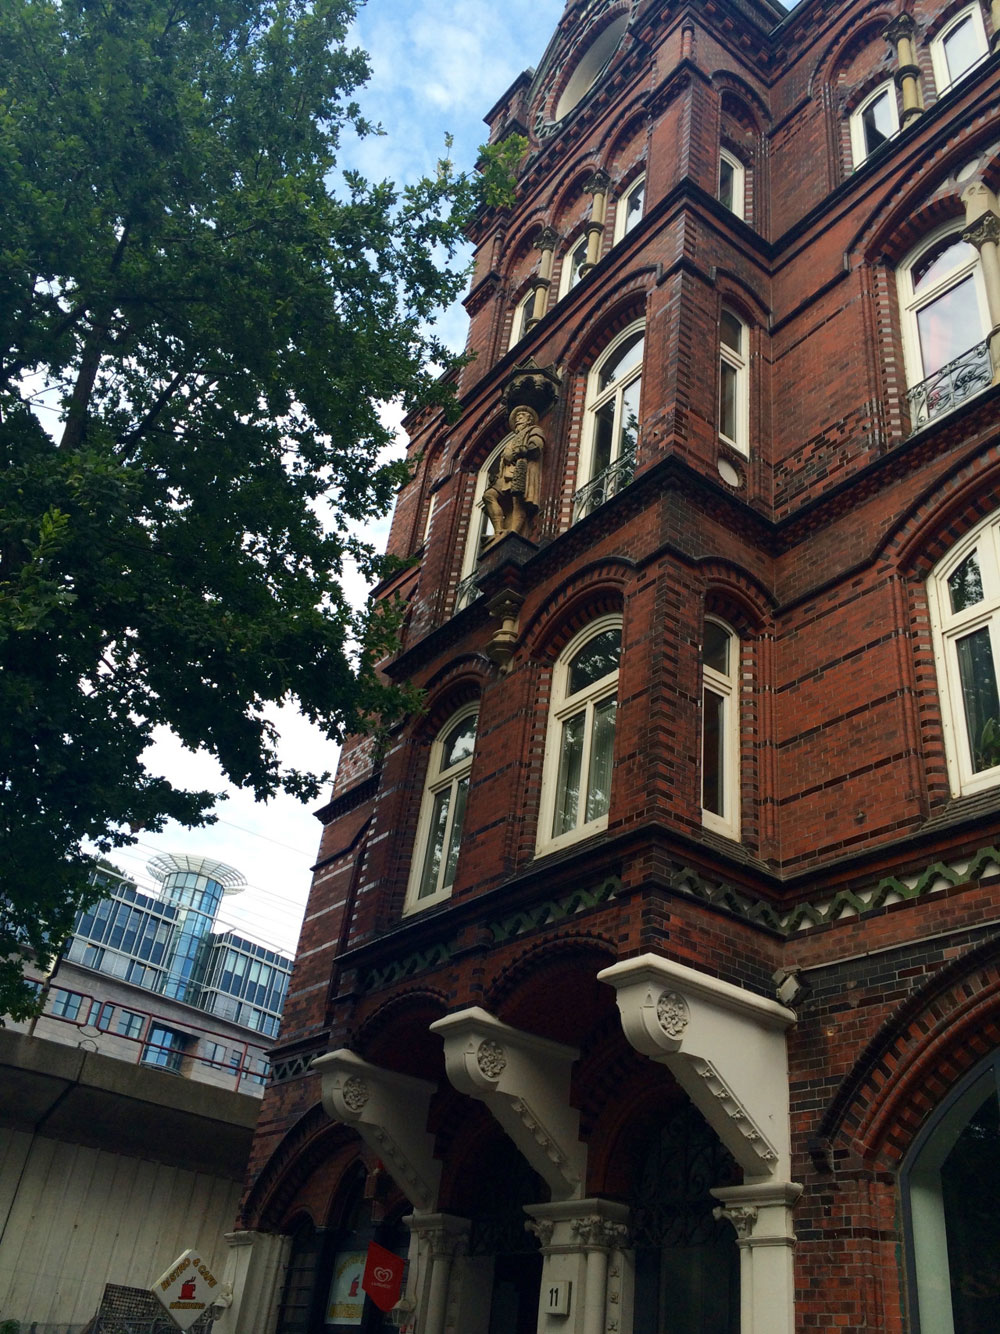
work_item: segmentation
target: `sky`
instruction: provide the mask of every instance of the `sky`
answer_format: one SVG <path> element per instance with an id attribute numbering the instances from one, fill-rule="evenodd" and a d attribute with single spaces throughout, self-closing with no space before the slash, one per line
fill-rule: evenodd
<path id="1" fill-rule="evenodd" d="M 369 53 L 373 77 L 358 97 L 365 115 L 383 126 L 385 134 L 343 144 L 340 165 L 401 184 L 432 171 L 445 150 L 446 133 L 455 136 L 451 156 L 457 168 L 470 168 L 488 132 L 482 118 L 522 70 L 538 63 L 563 9 L 563 0 L 506 0 L 503 6 L 483 0 L 371 0 L 359 13 L 354 41 Z M 164 733 L 148 756 L 148 766 L 181 785 L 229 793 L 217 807 L 218 823 L 205 829 L 188 830 L 172 822 L 160 834 L 142 833 L 136 846 L 116 850 L 111 859 L 144 889 L 156 888 L 145 864 L 158 853 L 184 853 L 212 857 L 242 871 L 249 888 L 225 899 L 219 921 L 274 947 L 293 953 L 305 906 L 321 828 L 313 813 L 318 806 L 280 797 L 264 805 L 226 785 L 212 757 L 189 753 Z M 320 771 L 336 769 L 337 748 L 291 709 L 275 716 L 282 734 L 282 752 L 285 762 Z M 456 350 L 464 345 L 467 318 L 460 304 L 441 319 L 437 329 Z M 388 537 L 388 519 L 368 535 L 381 546 Z M 356 583 L 351 594 L 363 600 L 366 589 Z"/>

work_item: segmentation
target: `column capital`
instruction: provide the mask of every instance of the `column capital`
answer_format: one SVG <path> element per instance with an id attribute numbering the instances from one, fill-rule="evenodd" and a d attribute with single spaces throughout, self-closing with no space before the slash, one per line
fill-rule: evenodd
<path id="1" fill-rule="evenodd" d="M 991 243 L 995 245 L 1000 244 L 1000 216 L 992 212 L 984 212 L 963 231 L 962 236 L 963 240 L 975 246 L 977 250 L 981 250 L 984 244 Z"/>
<path id="2" fill-rule="evenodd" d="M 535 248 L 541 251 L 552 251 L 559 242 L 560 236 L 557 230 L 550 225 L 543 227 L 536 237 L 533 244 Z"/>
<path id="3" fill-rule="evenodd" d="M 415 1212 L 403 1219 L 413 1236 L 426 1246 L 431 1256 L 451 1257 L 463 1253 L 467 1247 L 471 1224 L 469 1219 L 442 1213 L 427 1213 Z"/>
<path id="4" fill-rule="evenodd" d="M 891 20 L 882 33 L 883 37 L 895 46 L 901 39 L 911 39 L 916 27 L 913 17 L 906 13 L 901 13 Z"/>
<path id="5" fill-rule="evenodd" d="M 583 188 L 585 193 L 593 195 L 599 194 L 603 195 L 607 193 L 611 185 L 611 179 L 608 173 L 603 169 L 596 169 L 584 183 Z"/>
<path id="6" fill-rule="evenodd" d="M 709 1191 L 721 1204 L 713 1210 L 715 1218 L 728 1220 L 736 1231 L 739 1244 L 752 1246 L 794 1246 L 795 1237 L 791 1216 L 792 1208 L 802 1193 L 803 1185 L 795 1182 L 762 1182 L 749 1185 L 715 1188 Z"/>
<path id="7" fill-rule="evenodd" d="M 596 1198 L 526 1206 L 530 1219 L 525 1228 L 539 1238 L 543 1253 L 584 1253 L 597 1250 L 605 1252 L 626 1247 L 628 1240 L 629 1208 L 622 1203 Z"/>

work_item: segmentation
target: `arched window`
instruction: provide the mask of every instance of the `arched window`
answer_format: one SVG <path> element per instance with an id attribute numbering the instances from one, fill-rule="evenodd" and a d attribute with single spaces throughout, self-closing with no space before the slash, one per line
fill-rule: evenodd
<path id="1" fill-rule="evenodd" d="M 478 720 L 477 706 L 471 705 L 454 714 L 440 731 L 432 746 L 421 809 L 415 850 L 404 912 L 418 911 L 444 900 L 450 896 L 457 868 Z"/>
<path id="2" fill-rule="evenodd" d="M 997 682 L 997 665 L 1000 660 L 1000 514 L 992 515 L 939 563 L 929 580 L 928 589 L 936 652 L 938 681 L 951 787 L 955 795 L 1000 784 L 1000 694 Z"/>
<path id="3" fill-rule="evenodd" d="M 719 155 L 718 198 L 723 205 L 741 219 L 745 219 L 745 169 L 739 159 L 723 148 Z"/>
<path id="4" fill-rule="evenodd" d="M 749 455 L 749 330 L 743 321 L 732 311 L 724 308 L 720 315 L 719 426 L 719 435 L 728 444 L 744 455 Z"/>
<path id="5" fill-rule="evenodd" d="M 938 35 L 931 44 L 931 54 L 937 91 L 942 94 L 969 73 L 988 52 L 989 48 L 981 11 L 978 4 L 973 4 L 961 11 Z"/>
<path id="6" fill-rule="evenodd" d="M 851 114 L 850 124 L 853 164 L 855 169 L 899 131 L 899 118 L 895 87 L 891 80 L 877 87 Z"/>
<path id="7" fill-rule="evenodd" d="M 559 295 L 560 299 L 566 296 L 580 281 L 583 276 L 582 271 L 587 259 L 587 237 L 585 233 L 570 250 L 563 252 Z"/>
<path id="8" fill-rule="evenodd" d="M 962 239 L 960 224 L 950 224 L 924 241 L 901 265 L 897 275 L 904 354 L 913 429 L 989 387 L 993 376 L 986 340 L 990 325 L 985 287 L 976 248 Z"/>
<path id="9" fill-rule="evenodd" d="M 532 287 L 516 306 L 513 313 L 510 338 L 508 346 L 508 350 L 514 347 L 528 333 L 528 325 L 532 315 L 534 300 L 534 290 Z"/>
<path id="10" fill-rule="evenodd" d="M 901 1177 L 908 1238 L 908 1270 L 917 1309 L 912 1326 L 914 1334 L 976 1334 L 980 1331 L 1000 1329 L 1000 1222 L 995 1205 L 1000 1183 L 1000 1105 L 998 1101 L 998 1058 L 995 1054 L 963 1080 L 931 1118 L 908 1154 Z"/>
<path id="11" fill-rule="evenodd" d="M 581 450 L 580 473 L 583 482 L 574 498 L 573 523 L 592 512 L 631 481 L 634 473 L 639 421 L 639 409 L 644 343 L 644 328 L 641 321 L 630 326 L 615 338 L 597 361 L 588 378 L 587 405 Z"/>
<path id="12" fill-rule="evenodd" d="M 618 617 L 607 617 L 588 626 L 573 639 L 556 662 L 545 757 L 543 791 L 538 840 L 539 851 L 548 851 L 606 828 L 610 799 L 622 623 Z"/>
<path id="13" fill-rule="evenodd" d="M 629 186 L 627 190 L 619 199 L 616 206 L 614 240 L 617 244 L 636 226 L 643 216 L 645 197 L 645 176 L 641 176 Z"/>
<path id="14" fill-rule="evenodd" d="M 455 614 L 479 598 L 480 592 L 475 583 L 476 568 L 484 549 L 493 537 L 493 526 L 481 502 L 488 483 L 491 471 L 503 445 L 502 440 L 491 452 L 477 473 L 469 519 L 469 525 L 455 602 Z"/>
<path id="15" fill-rule="evenodd" d="M 737 840 L 740 836 L 739 783 L 739 638 L 729 626 L 713 617 L 705 620 L 702 650 L 702 723 L 701 762 L 702 816 L 705 826 Z"/>

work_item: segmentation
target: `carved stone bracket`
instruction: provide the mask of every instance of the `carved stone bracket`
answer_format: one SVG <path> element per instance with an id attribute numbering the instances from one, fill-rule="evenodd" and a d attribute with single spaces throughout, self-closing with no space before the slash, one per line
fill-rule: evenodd
<path id="1" fill-rule="evenodd" d="M 477 1006 L 436 1021 L 430 1028 L 444 1039 L 446 1070 L 454 1087 L 484 1103 L 529 1163 L 547 1182 L 556 1200 L 579 1195 L 585 1173 L 586 1149 L 579 1139 L 579 1113 L 569 1103 L 570 1071 L 578 1051 L 505 1025 Z"/>
<path id="2" fill-rule="evenodd" d="M 785 1179 L 790 1171 L 788 1074 L 785 1032 L 795 1021 L 795 1013 L 776 1002 L 657 955 L 649 954 L 614 965 L 597 976 L 615 987 L 624 1033 L 634 1048 L 670 1069 L 750 1178 Z"/>
<path id="3" fill-rule="evenodd" d="M 500 622 L 500 626 L 492 635 L 486 646 L 486 654 L 503 672 L 507 669 L 518 642 L 518 622 L 519 612 L 525 596 L 512 590 L 504 590 L 489 602 L 489 611 L 492 618 Z"/>
<path id="4" fill-rule="evenodd" d="M 531 357 L 514 367 L 509 374 L 500 396 L 500 402 L 505 414 L 509 414 L 517 406 L 527 406 L 533 408 L 540 418 L 558 401 L 561 384 L 560 377 L 554 365 L 539 367 Z"/>
<path id="5" fill-rule="evenodd" d="M 310 1067 L 322 1076 L 322 1104 L 329 1116 L 352 1127 L 376 1155 L 382 1160 L 400 1188 L 416 1209 L 427 1210 L 436 1205 L 441 1166 L 433 1154 L 433 1138 L 426 1130 L 428 1105 L 435 1088 L 433 1084 L 372 1065 L 346 1048 L 316 1058 Z"/>

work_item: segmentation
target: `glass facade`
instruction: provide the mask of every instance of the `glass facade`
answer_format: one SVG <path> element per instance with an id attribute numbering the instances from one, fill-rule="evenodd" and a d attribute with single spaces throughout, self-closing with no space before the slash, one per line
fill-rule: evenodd
<path id="1" fill-rule="evenodd" d="M 66 957 L 93 970 L 196 1007 L 271 1038 L 276 1037 L 287 991 L 292 959 L 229 931 L 220 934 L 212 930 L 223 896 L 243 884 L 242 875 L 221 864 L 193 859 L 160 857 L 149 868 L 163 883 L 163 898 L 156 898 L 102 872 L 98 878 L 108 895 L 79 915 Z"/>

